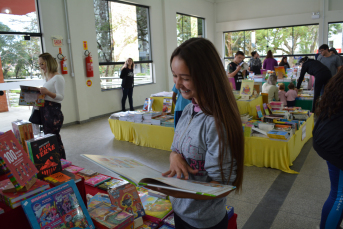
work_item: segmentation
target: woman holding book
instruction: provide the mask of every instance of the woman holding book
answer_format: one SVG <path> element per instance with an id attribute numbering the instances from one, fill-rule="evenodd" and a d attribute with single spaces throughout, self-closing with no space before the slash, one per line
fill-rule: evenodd
<path id="1" fill-rule="evenodd" d="M 209 182 L 217 184 L 228 184 L 236 186 L 236 191 L 240 191 L 242 186 L 244 157 L 244 140 L 239 111 L 218 53 L 211 42 L 203 38 L 191 38 L 174 50 L 170 60 L 170 64 L 174 79 L 185 99 L 193 100 L 185 108 L 176 127 L 170 155 L 170 167 L 168 171 L 162 174 L 164 176 L 182 178 L 196 181 Z M 213 197 L 154 188 L 170 196 L 175 215 L 175 224 L 177 229 L 190 228 L 207 228 L 226 229 L 228 225 L 228 217 L 226 213 L 226 197 L 230 192 L 224 194 L 217 197 Z"/>
<path id="2" fill-rule="evenodd" d="M 318 116 L 313 132 L 313 146 L 317 153 L 327 162 L 331 185 L 331 190 L 329 196 L 324 205 L 322 211 L 320 226 L 321 229 L 341 228 L 340 226 L 342 222 L 343 214 L 343 205 L 341 204 L 343 193 L 343 114 L 343 93 L 342 89 L 343 85 L 343 68 L 341 68 L 337 74 L 333 76 L 326 86 L 322 97 L 315 112 Z"/>
<path id="3" fill-rule="evenodd" d="M 61 103 L 64 97 L 65 81 L 62 75 L 59 74 L 57 70 L 58 66 L 57 61 L 48 53 L 44 53 L 40 55 L 38 62 L 43 74 L 42 75 L 46 82 L 44 84 L 40 89 L 41 94 L 45 95 L 45 102 L 44 107 L 39 107 L 41 117 L 41 121 L 43 126 L 44 134 L 55 134 L 59 145 L 60 158 L 66 159 L 66 155 L 60 134 L 60 130 L 63 124 L 64 118 L 63 114 L 61 110 Z"/>

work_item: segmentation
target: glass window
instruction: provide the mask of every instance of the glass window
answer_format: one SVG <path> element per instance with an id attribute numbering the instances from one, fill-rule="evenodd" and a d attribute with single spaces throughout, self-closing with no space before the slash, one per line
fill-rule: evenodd
<path id="1" fill-rule="evenodd" d="M 339 22 L 341 23 L 331 23 L 329 24 L 328 37 L 328 44 L 331 49 L 332 47 L 336 49 L 338 53 L 342 53 L 343 45 L 343 39 L 342 32 L 343 22 Z"/>
<path id="2" fill-rule="evenodd" d="M 128 58 L 132 58 L 135 64 L 134 74 L 135 76 L 134 85 L 144 84 L 153 82 L 152 72 L 150 71 L 152 62 L 149 21 L 149 8 L 144 6 L 111 1 L 99 0 L 94 0 L 94 7 L 98 49 L 99 69 L 102 89 L 117 88 L 121 87 L 120 70 L 123 65 Z"/>
<path id="3" fill-rule="evenodd" d="M 188 39 L 195 37 L 204 37 L 205 21 L 203 18 L 195 17 L 178 13 L 176 14 L 177 34 L 177 44 L 178 46 Z"/>
<path id="4" fill-rule="evenodd" d="M 261 57 L 265 57 L 268 50 L 272 50 L 275 57 L 290 56 L 295 54 L 306 55 L 315 53 L 318 46 L 318 25 L 307 25 L 303 26 L 294 26 L 278 28 L 273 28 L 254 30 L 227 32 L 224 33 L 224 43 L 225 59 L 232 59 L 235 53 L 239 50 L 244 52 L 246 56 L 251 56 L 251 51 L 257 51 Z"/>

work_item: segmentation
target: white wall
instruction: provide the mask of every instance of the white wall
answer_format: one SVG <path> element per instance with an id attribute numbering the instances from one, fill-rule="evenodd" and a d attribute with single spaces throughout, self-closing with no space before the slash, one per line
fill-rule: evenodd
<path id="1" fill-rule="evenodd" d="M 223 37 L 223 31 L 245 30 L 271 27 L 275 27 L 292 25 L 315 24 L 319 24 L 319 45 L 327 42 L 328 22 L 343 21 L 343 7 L 342 0 L 315 0 L 261 0 L 257 1 L 255 0 L 216 0 L 215 7 L 216 20 L 215 37 L 215 44 L 222 56 L 224 56 Z M 312 12 L 320 12 L 320 18 L 312 20 Z M 325 19 L 323 23 L 323 6 L 325 2 Z"/>
<path id="2" fill-rule="evenodd" d="M 69 50 L 67 42 L 67 34 L 64 5 L 64 0 L 40 0 L 39 3 L 44 46 L 44 50 L 56 57 L 58 53 L 58 48 L 52 46 L 51 36 L 62 36 L 64 39 L 64 44 L 62 48 L 63 53 L 67 58 L 68 70 L 68 74 L 64 75 L 66 81 L 65 96 L 61 106 L 65 117 L 64 123 L 80 122 L 88 120 L 90 118 L 110 113 L 121 110 L 121 101 L 122 93 L 120 89 L 113 90 L 101 91 L 100 84 L 100 79 L 98 70 L 98 62 L 96 42 L 95 21 L 93 5 L 93 0 L 66 0 L 68 16 L 69 18 L 68 22 L 71 41 L 71 50 Z M 156 92 L 172 89 L 173 83 L 169 67 L 169 58 L 174 49 L 177 47 L 176 30 L 176 12 L 179 12 L 205 18 L 205 31 L 207 39 L 214 40 L 214 27 L 215 23 L 214 10 L 214 5 L 212 0 L 133 0 L 128 2 L 149 6 L 150 18 L 153 66 L 153 72 L 155 80 L 154 84 L 135 86 L 134 90 L 133 99 L 134 106 L 143 105 L 145 98 Z M 86 77 L 83 45 L 83 41 L 87 41 L 89 50 L 92 54 L 94 65 L 94 78 L 88 78 Z M 72 53 L 73 69 L 76 77 L 71 77 L 71 70 L 69 53 Z M 93 80 L 93 85 L 90 87 L 85 86 L 88 79 Z"/>

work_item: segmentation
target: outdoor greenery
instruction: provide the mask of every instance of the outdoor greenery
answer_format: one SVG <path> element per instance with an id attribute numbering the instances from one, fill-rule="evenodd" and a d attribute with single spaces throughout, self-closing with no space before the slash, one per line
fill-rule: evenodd
<path id="1" fill-rule="evenodd" d="M 176 14 L 177 35 L 177 44 L 178 46 L 184 42 L 185 41 L 193 37 L 203 37 L 204 33 L 204 20 L 201 18 L 193 17 L 185 15 L 180 14 Z"/>

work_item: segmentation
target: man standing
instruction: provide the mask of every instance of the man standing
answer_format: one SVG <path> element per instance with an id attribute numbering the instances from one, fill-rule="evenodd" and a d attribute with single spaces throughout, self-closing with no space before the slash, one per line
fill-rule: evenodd
<path id="1" fill-rule="evenodd" d="M 322 57 L 320 57 L 319 55 L 318 60 L 326 66 L 328 67 L 331 72 L 332 77 L 333 76 L 337 73 L 340 68 L 342 64 L 340 57 L 331 53 L 330 53 L 328 45 L 324 44 L 319 47 L 319 51 Z"/>
<path id="2" fill-rule="evenodd" d="M 340 56 L 335 48 L 332 48 L 328 51 L 332 54 L 334 54 L 338 56 L 341 60 L 341 61 L 343 65 L 343 56 Z"/>

